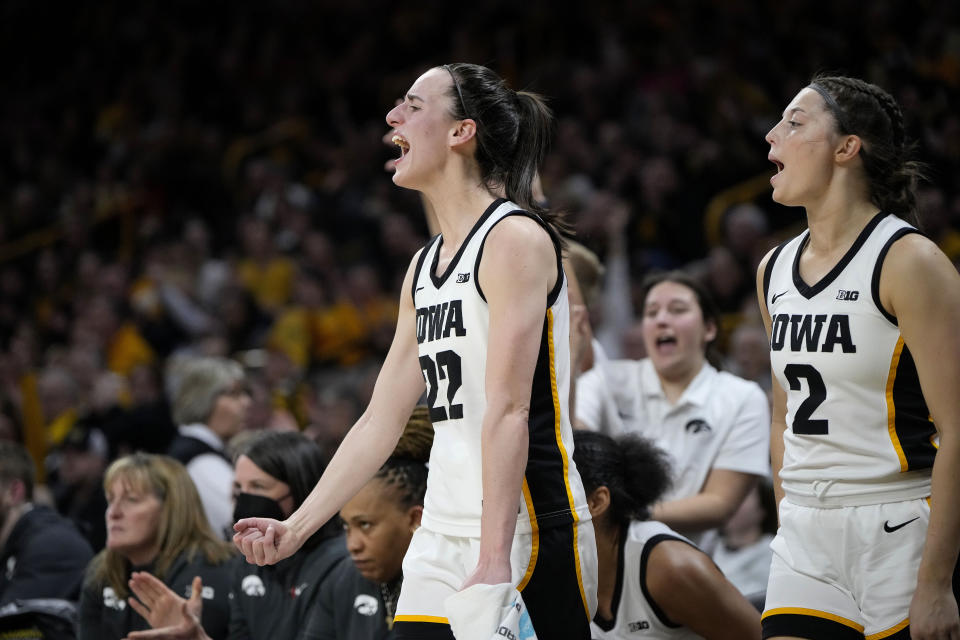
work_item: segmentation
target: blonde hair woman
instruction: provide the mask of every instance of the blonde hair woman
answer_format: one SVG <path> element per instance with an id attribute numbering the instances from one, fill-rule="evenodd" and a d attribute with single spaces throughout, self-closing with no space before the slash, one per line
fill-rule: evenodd
<path id="1" fill-rule="evenodd" d="M 176 593 L 188 593 L 194 576 L 201 576 L 204 586 L 203 626 L 213 640 L 226 637 L 229 619 L 228 595 L 229 591 L 231 546 L 217 538 L 207 522 L 197 491 L 183 465 L 169 457 L 139 453 L 116 460 L 106 471 L 104 483 L 108 506 L 106 511 L 107 529 L 106 548 L 91 560 L 81 596 L 79 630 L 79 640 L 107 640 L 123 638 L 131 631 L 150 628 L 129 593 L 127 585 L 133 571 L 151 571 Z"/>

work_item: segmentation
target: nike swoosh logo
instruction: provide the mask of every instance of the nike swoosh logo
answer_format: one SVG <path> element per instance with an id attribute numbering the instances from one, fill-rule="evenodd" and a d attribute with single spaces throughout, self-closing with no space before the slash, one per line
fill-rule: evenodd
<path id="1" fill-rule="evenodd" d="M 771 305 L 776 303 L 777 299 L 785 294 L 789 291 L 785 291 L 778 294 L 776 294 L 772 297 L 771 301 Z"/>
<path id="2" fill-rule="evenodd" d="M 417 292 L 425 288 L 423 287 L 425 286 L 420 286 L 415 289 L 415 292 Z"/>
<path id="3" fill-rule="evenodd" d="M 920 517 L 916 517 L 893 527 L 889 526 L 889 521 L 885 521 L 883 528 L 885 532 L 890 533 L 894 532 L 918 519 Z"/>

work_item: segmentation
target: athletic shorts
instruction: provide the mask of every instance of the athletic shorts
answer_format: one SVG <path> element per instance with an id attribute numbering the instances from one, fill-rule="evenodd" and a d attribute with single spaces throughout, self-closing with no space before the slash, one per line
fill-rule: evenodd
<path id="1" fill-rule="evenodd" d="M 596 610 L 597 570 L 597 552 L 592 522 L 587 521 L 515 536 L 511 550 L 512 580 L 521 593 L 537 635 L 542 640 L 559 639 L 590 640 L 590 622 Z M 458 591 L 477 566 L 480 538 L 449 536 L 420 527 L 413 535 L 402 565 L 403 581 L 393 628 L 398 640 L 421 639 L 453 639 L 444 608 L 445 599 Z"/>
<path id="2" fill-rule="evenodd" d="M 930 515 L 929 502 L 924 499 L 851 507 L 824 508 L 801 506 L 784 499 L 780 505 L 780 528 L 771 545 L 773 556 L 763 616 L 763 638 L 786 636 L 815 639 L 826 638 L 841 640 L 885 639 L 892 640 L 909 637 L 908 610 L 916 587 L 918 570 Z"/>

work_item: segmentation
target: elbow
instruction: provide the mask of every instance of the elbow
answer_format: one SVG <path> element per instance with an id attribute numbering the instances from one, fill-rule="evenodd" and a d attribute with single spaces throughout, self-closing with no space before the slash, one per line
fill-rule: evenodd
<path id="1" fill-rule="evenodd" d="M 530 410 L 529 401 L 519 402 L 508 399 L 498 400 L 488 400 L 486 415 L 491 418 L 494 424 L 521 424 L 525 426 L 529 423 Z"/>
<path id="2" fill-rule="evenodd" d="M 498 437 L 507 436 L 513 438 L 527 437 L 529 428 L 529 420 L 530 412 L 528 403 L 492 403 L 488 405 L 484 420 L 484 432 Z"/>

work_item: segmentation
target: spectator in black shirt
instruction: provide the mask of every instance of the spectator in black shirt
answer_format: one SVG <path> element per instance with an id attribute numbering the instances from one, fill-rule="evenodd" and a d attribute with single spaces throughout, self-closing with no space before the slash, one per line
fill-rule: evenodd
<path id="1" fill-rule="evenodd" d="M 226 639 L 229 622 L 228 598 L 231 566 L 228 561 L 234 556 L 230 545 L 218 539 L 208 524 L 196 489 L 183 465 L 170 457 L 150 454 L 137 454 L 116 460 L 106 471 L 104 483 L 108 505 L 106 549 L 95 556 L 88 569 L 80 603 L 79 640 L 119 640 L 135 629 L 148 629 L 148 622 L 142 617 L 143 609 L 131 604 L 128 582 L 135 571 L 150 571 L 178 594 L 189 594 L 195 575 L 203 579 L 203 626 L 213 640 Z"/>
<path id="2" fill-rule="evenodd" d="M 41 598 L 78 599 L 85 566 L 93 555 L 91 547 L 74 525 L 51 508 L 32 503 L 35 473 L 33 461 L 22 445 L 12 442 L 0 441 L 0 606 L 18 600 Z"/>
<path id="3" fill-rule="evenodd" d="M 230 640 L 258 640 L 272 638 L 287 640 L 305 640 L 305 625 L 316 607 L 318 594 L 330 581 L 336 567 L 348 564 L 338 521 L 326 524 L 310 537 L 296 554 L 274 565 L 255 566 L 238 559 L 233 576 L 231 595 Z M 317 482 L 325 467 L 323 453 L 319 446 L 298 432 L 282 432 L 265 430 L 242 435 L 235 447 L 234 518 L 251 517 L 285 517 L 298 508 Z M 183 600 L 180 592 L 166 588 L 149 574 L 135 574 L 132 586 L 134 592 L 148 609 L 176 612 L 173 620 L 163 619 L 151 620 L 155 629 L 131 634 L 130 639 L 163 638 L 179 640 L 207 640 L 211 634 L 198 624 L 197 611 L 201 609 L 199 599 Z"/>

